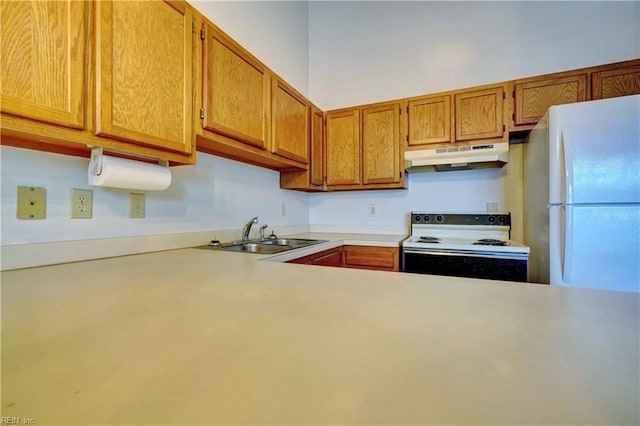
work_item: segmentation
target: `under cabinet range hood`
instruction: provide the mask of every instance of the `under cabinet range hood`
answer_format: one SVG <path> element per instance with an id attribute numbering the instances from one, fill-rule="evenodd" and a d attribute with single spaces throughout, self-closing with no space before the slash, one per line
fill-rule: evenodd
<path id="1" fill-rule="evenodd" d="M 488 144 L 464 146 L 442 147 L 430 149 L 411 151 L 405 151 L 405 167 L 407 173 L 413 173 L 437 171 L 445 171 L 466 170 L 484 168 L 499 168 L 508 162 L 509 142 L 501 142 Z"/>

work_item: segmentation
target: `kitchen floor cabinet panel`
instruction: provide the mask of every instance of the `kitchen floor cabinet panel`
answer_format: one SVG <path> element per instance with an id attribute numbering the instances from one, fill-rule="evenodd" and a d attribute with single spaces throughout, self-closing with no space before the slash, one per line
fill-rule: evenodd
<path id="1" fill-rule="evenodd" d="M 399 271 L 399 249 L 395 247 L 361 246 L 351 245 L 347 245 L 343 247 L 343 266 L 348 267 L 362 269 L 369 269 L 393 271 Z"/>
<path id="2" fill-rule="evenodd" d="M 98 1 L 96 5 L 96 47 L 97 99 L 96 130 L 98 135 L 106 136 L 175 151 L 186 154 L 192 152 L 192 66 L 193 12 L 185 3 Z"/>
<path id="3" fill-rule="evenodd" d="M 305 264 L 310 265 L 325 266 L 342 267 L 342 247 L 337 247 L 330 249 L 326 250 L 316 253 L 295 259 L 288 261 L 287 263 Z"/>
<path id="4" fill-rule="evenodd" d="M 88 11 L 87 2 L 69 1 L 41 1 L 37 2 L 15 1 L 3 1 L 1 5 L 1 24 L 0 35 L 2 70 L 0 74 L 1 99 L 0 106 L 2 112 L 43 122 L 79 129 L 85 128 L 86 76 L 86 49 L 87 33 L 86 18 Z"/>

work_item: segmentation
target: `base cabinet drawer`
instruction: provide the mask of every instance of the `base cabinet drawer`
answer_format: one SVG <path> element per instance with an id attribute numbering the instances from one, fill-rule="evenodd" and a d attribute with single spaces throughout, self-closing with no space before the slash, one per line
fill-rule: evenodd
<path id="1" fill-rule="evenodd" d="M 358 246 L 347 245 L 343 247 L 343 266 L 351 268 L 368 269 L 395 271 L 399 271 L 399 251 L 397 247 Z"/>

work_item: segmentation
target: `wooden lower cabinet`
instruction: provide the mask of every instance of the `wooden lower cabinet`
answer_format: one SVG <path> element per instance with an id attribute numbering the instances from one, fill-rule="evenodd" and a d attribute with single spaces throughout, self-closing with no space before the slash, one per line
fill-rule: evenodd
<path id="1" fill-rule="evenodd" d="M 345 245 L 295 259 L 289 261 L 286 263 L 292 263 L 325 266 L 342 267 L 360 269 L 365 269 L 389 271 L 399 271 L 399 249 L 395 247 L 363 246 L 352 245 Z"/>
<path id="2" fill-rule="evenodd" d="M 399 249 L 395 247 L 361 246 L 349 245 L 343 246 L 343 266 L 349 268 L 368 269 L 392 271 L 399 271 Z"/>
<path id="3" fill-rule="evenodd" d="M 343 262 L 342 261 L 342 247 L 337 247 L 288 261 L 287 263 L 306 264 L 310 265 L 327 266 L 341 267 Z"/>

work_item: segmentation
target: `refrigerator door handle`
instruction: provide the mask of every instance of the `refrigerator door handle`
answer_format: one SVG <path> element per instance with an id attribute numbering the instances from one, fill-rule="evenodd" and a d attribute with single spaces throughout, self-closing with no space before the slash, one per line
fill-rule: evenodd
<path id="1" fill-rule="evenodd" d="M 573 203 L 573 171 L 573 151 L 570 136 L 572 132 L 568 129 L 563 129 L 561 132 L 561 142 L 563 158 L 562 161 L 563 168 L 562 172 L 563 186 L 562 203 L 569 204 Z"/>
<path id="2" fill-rule="evenodd" d="M 562 258 L 562 278 L 565 284 L 570 283 L 572 276 L 573 254 L 573 206 L 567 205 L 562 207 L 564 210 L 564 221 L 562 234 L 564 237 Z"/>

